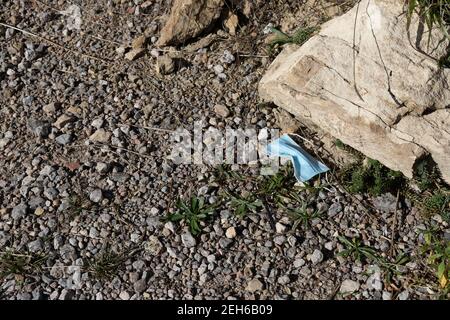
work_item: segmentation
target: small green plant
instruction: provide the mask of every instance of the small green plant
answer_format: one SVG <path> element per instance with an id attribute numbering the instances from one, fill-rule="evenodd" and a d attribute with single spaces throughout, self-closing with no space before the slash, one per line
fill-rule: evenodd
<path id="1" fill-rule="evenodd" d="M 447 223 L 449 218 L 450 212 L 450 193 L 444 190 L 440 190 L 425 198 L 423 202 L 425 209 L 428 214 L 440 214 Z"/>
<path id="2" fill-rule="evenodd" d="M 293 230 L 297 229 L 300 224 L 305 228 L 309 228 L 311 226 L 311 222 L 315 219 L 321 218 L 323 214 L 316 210 L 312 210 L 312 208 L 309 208 L 308 204 L 305 200 L 300 207 L 294 208 L 287 208 L 288 215 L 293 222 Z"/>
<path id="3" fill-rule="evenodd" d="M 339 255 L 346 257 L 350 257 L 360 262 L 366 259 L 369 261 L 377 261 L 376 253 L 375 249 L 364 245 L 359 238 L 353 238 L 350 240 L 343 236 L 339 236 L 338 238 L 345 248 L 343 251 L 339 252 Z"/>
<path id="4" fill-rule="evenodd" d="M 414 177 L 416 182 L 419 189 L 423 191 L 434 187 L 439 176 L 436 165 L 430 157 L 425 158 L 420 160 L 415 167 L 414 173 Z"/>
<path id="5" fill-rule="evenodd" d="M 284 193 L 291 189 L 295 182 L 293 175 L 293 168 L 291 165 L 287 165 L 278 171 L 276 174 L 265 177 L 259 189 L 259 192 L 266 195 L 272 195 L 276 193 Z"/>
<path id="6" fill-rule="evenodd" d="M 413 14 L 416 13 L 425 23 L 428 29 L 428 48 L 430 44 L 432 35 L 431 30 L 436 26 L 441 29 L 445 37 L 450 40 L 449 28 L 450 26 L 450 3 L 446 0 L 405 0 L 408 6 L 407 13 L 407 28 L 410 29 Z M 450 67 L 450 53 L 448 50 L 438 61 L 438 65 L 441 67 L 446 68 Z"/>
<path id="7" fill-rule="evenodd" d="M 334 145 L 338 148 L 350 154 L 356 159 L 357 159 L 362 162 L 364 159 L 365 158 L 363 154 L 355 149 L 346 144 L 341 140 L 340 139 L 336 139 L 335 141 L 334 139 Z"/>
<path id="8" fill-rule="evenodd" d="M 396 257 L 393 262 L 390 262 L 385 258 L 377 255 L 377 262 L 380 266 L 385 272 L 385 278 L 388 283 L 392 282 L 392 278 L 394 274 L 400 274 L 399 267 L 404 265 L 410 261 L 410 256 L 404 253 L 399 253 Z"/>
<path id="9" fill-rule="evenodd" d="M 74 217 L 79 215 L 84 211 L 89 211 L 93 207 L 93 203 L 83 194 L 82 193 L 78 194 L 74 194 L 69 197 L 68 201 L 69 205 L 67 209 L 70 217 Z"/>
<path id="10" fill-rule="evenodd" d="M 185 202 L 179 199 L 177 202 L 178 211 L 173 213 L 169 213 L 164 220 L 169 221 L 175 222 L 184 221 L 188 226 L 190 231 L 194 236 L 199 234 L 202 230 L 201 229 L 200 222 L 209 218 L 213 213 L 215 207 L 205 205 L 204 198 L 200 198 L 193 196 L 189 201 Z"/>
<path id="11" fill-rule="evenodd" d="M 33 272 L 40 271 L 43 264 L 47 258 L 47 256 L 43 255 L 13 251 L 9 250 L 0 254 L 0 280 L 7 276 L 12 274 L 15 275 L 27 276 L 33 274 Z"/>
<path id="12" fill-rule="evenodd" d="M 315 27 L 303 27 L 305 28 L 300 28 L 291 35 L 285 33 L 276 28 L 270 28 L 274 36 L 269 45 L 269 51 L 273 51 L 275 47 L 290 43 L 301 45 L 305 43 L 319 28 Z"/>
<path id="13" fill-rule="evenodd" d="M 227 164 L 221 164 L 214 168 L 214 176 L 217 181 L 221 183 L 223 183 L 227 182 L 231 180 L 238 181 L 242 181 L 246 179 L 241 175 L 241 174 L 236 171 L 232 170 L 231 165 Z"/>
<path id="14" fill-rule="evenodd" d="M 407 26 L 409 30 L 411 23 L 413 14 L 416 13 L 425 20 L 424 21 L 428 28 L 428 30 L 432 30 L 436 25 L 442 30 L 446 37 L 450 38 L 448 31 L 449 24 L 450 20 L 450 5 L 448 0 L 406 0 L 408 4 L 407 19 Z M 431 32 L 429 32 L 429 36 L 431 37 Z"/>
<path id="15" fill-rule="evenodd" d="M 345 237 L 339 236 L 338 238 L 345 247 L 345 249 L 338 254 L 345 257 L 351 257 L 357 261 L 361 261 L 365 260 L 369 262 L 377 264 L 384 272 L 385 276 L 385 280 L 390 283 L 394 274 L 400 274 L 399 267 L 405 264 L 410 261 L 410 257 L 404 253 L 399 253 L 396 257 L 392 262 L 378 254 L 376 250 L 373 248 L 363 245 L 360 239 L 354 238 L 350 240 Z"/>
<path id="16" fill-rule="evenodd" d="M 121 267 L 126 259 L 125 254 L 121 254 L 114 252 L 109 246 L 104 249 L 88 263 L 87 269 L 96 279 L 103 280 L 109 280 L 116 276 Z"/>
<path id="17" fill-rule="evenodd" d="M 368 159 L 365 165 L 361 163 L 357 165 L 353 165 L 343 170 L 341 174 L 341 178 L 346 186 L 347 186 L 350 192 L 359 193 L 367 192 L 374 195 L 379 195 L 383 193 L 396 191 L 402 187 L 405 181 L 403 175 L 399 172 L 388 169 L 376 160 Z"/>
<path id="18" fill-rule="evenodd" d="M 258 190 L 258 194 L 261 198 L 265 198 L 270 202 L 277 203 L 281 202 L 282 199 L 288 197 L 296 182 L 294 175 L 294 171 L 292 165 L 289 164 L 280 169 L 276 174 L 264 177 L 261 183 L 259 183 Z"/>
<path id="19" fill-rule="evenodd" d="M 334 142 L 335 146 L 340 149 L 345 149 L 346 145 L 339 139 L 336 139 Z"/>
<path id="20" fill-rule="evenodd" d="M 315 32 L 319 30 L 319 28 L 317 27 L 303 27 L 305 28 L 300 28 L 294 32 L 294 33 L 291 37 L 293 43 L 300 45 L 304 44 Z"/>
<path id="21" fill-rule="evenodd" d="M 254 195 L 250 194 L 246 196 L 242 196 L 238 195 L 228 192 L 227 195 L 230 201 L 230 206 L 233 208 L 234 214 L 240 217 L 243 217 L 248 214 L 256 212 L 259 209 L 263 208 L 264 206 L 263 202 L 259 199 L 257 199 Z"/>
<path id="22" fill-rule="evenodd" d="M 430 266 L 435 270 L 436 276 L 442 289 L 448 289 L 449 284 L 450 270 L 450 242 L 445 240 L 440 236 L 438 231 L 434 229 L 427 230 L 423 230 L 424 240 L 425 244 L 421 248 L 421 253 L 428 255 L 427 261 Z"/>
<path id="23" fill-rule="evenodd" d="M 447 53 L 440 58 L 439 59 L 438 64 L 440 68 L 450 68 L 450 49 Z"/>

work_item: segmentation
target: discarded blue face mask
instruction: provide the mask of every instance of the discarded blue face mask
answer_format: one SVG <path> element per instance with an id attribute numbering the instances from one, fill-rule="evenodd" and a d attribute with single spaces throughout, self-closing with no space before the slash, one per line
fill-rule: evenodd
<path id="1" fill-rule="evenodd" d="M 301 182 L 306 182 L 318 174 L 329 171 L 329 168 L 325 165 L 311 156 L 296 143 L 296 142 L 286 134 L 268 145 L 266 150 L 268 154 L 272 156 L 287 157 L 291 158 L 294 169 L 294 173 L 297 180 Z"/>

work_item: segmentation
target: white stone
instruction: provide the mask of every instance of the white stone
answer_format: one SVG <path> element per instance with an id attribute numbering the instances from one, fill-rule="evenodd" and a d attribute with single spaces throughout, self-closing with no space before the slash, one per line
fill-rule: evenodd
<path id="1" fill-rule="evenodd" d="M 278 233 L 284 233 L 286 230 L 286 226 L 278 222 L 277 222 L 275 226 L 277 234 Z"/>
<path id="2" fill-rule="evenodd" d="M 387 291 L 383 291 L 382 295 L 382 299 L 385 300 L 392 300 L 392 293 L 391 293 Z"/>
<path id="3" fill-rule="evenodd" d="M 92 121 L 91 125 L 97 129 L 99 129 L 103 126 L 104 120 L 100 118 L 97 118 Z"/>
<path id="4" fill-rule="evenodd" d="M 379 267 L 377 266 L 372 266 L 368 268 L 368 273 L 371 274 L 367 280 L 366 284 L 369 289 L 372 289 L 377 291 L 381 291 L 383 288 L 383 283 L 381 277 L 381 271 Z"/>
<path id="5" fill-rule="evenodd" d="M 216 74 L 220 74 L 224 72 L 224 67 L 220 65 L 215 65 L 213 68 L 213 69 Z"/>
<path id="6" fill-rule="evenodd" d="M 236 231 L 234 227 L 230 227 L 226 230 L 225 234 L 227 238 L 231 239 L 236 237 Z"/>
<path id="7" fill-rule="evenodd" d="M 88 139 L 94 142 L 105 143 L 109 142 L 110 136 L 111 138 L 111 133 L 103 129 L 97 129 Z"/>
<path id="8" fill-rule="evenodd" d="M 96 189 L 90 193 L 90 200 L 96 203 L 98 203 L 102 201 L 103 199 L 103 193 L 101 189 Z"/>
<path id="9" fill-rule="evenodd" d="M 321 262 L 322 262 L 324 257 L 322 252 L 320 250 L 316 249 L 315 249 L 313 253 L 310 255 L 310 259 L 313 265 L 315 265 Z"/>
<path id="10" fill-rule="evenodd" d="M 144 53 L 145 49 L 143 48 L 136 48 L 131 50 L 125 54 L 125 58 L 128 60 L 132 61 L 136 59 L 142 55 Z"/>
<path id="11" fill-rule="evenodd" d="M 230 113 L 229 109 L 225 106 L 221 104 L 217 104 L 214 106 L 214 110 L 217 115 L 223 118 L 227 118 L 230 114 Z"/>
<path id="12" fill-rule="evenodd" d="M 295 268 L 303 267 L 302 266 L 306 263 L 304 259 L 300 258 L 293 261 L 295 262 L 293 264 Z"/>
<path id="13" fill-rule="evenodd" d="M 409 298 L 409 291 L 407 290 L 405 290 L 401 292 L 398 296 L 398 300 L 408 300 Z"/>
<path id="14" fill-rule="evenodd" d="M 119 298 L 122 300 L 129 300 L 130 298 L 130 294 L 126 291 L 122 291 L 121 293 L 120 291 Z"/>
<path id="15" fill-rule="evenodd" d="M 245 290 L 250 292 L 254 292 L 262 290 L 263 286 L 263 283 L 259 280 L 255 278 L 248 282 L 248 283 Z"/>
<path id="16" fill-rule="evenodd" d="M 343 281 L 340 287 L 340 292 L 344 294 L 350 294 L 355 292 L 360 289 L 360 285 L 358 282 L 348 279 L 347 279 Z"/>
<path id="17" fill-rule="evenodd" d="M 150 236 L 148 240 L 145 244 L 145 251 L 151 255 L 156 256 L 160 253 L 163 248 L 163 246 L 162 244 L 156 236 L 152 235 L 153 236 Z"/>
<path id="18" fill-rule="evenodd" d="M 190 232 L 186 232 L 181 235 L 182 244 L 183 243 L 187 248 L 191 248 L 196 246 L 196 241 L 195 239 Z"/>

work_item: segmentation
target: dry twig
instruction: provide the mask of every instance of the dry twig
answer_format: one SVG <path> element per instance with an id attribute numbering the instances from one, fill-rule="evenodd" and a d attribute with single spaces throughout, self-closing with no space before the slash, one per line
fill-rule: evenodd
<path id="1" fill-rule="evenodd" d="M 70 48 L 68 48 L 52 40 L 34 33 L 5 23 L 0 22 L 0 25 L 20 32 L 26 35 L 31 36 L 46 42 L 53 46 L 54 46 L 65 51 L 66 52 L 70 52 L 74 54 L 82 56 L 86 58 L 95 60 L 103 62 L 108 64 L 113 61 L 110 61 L 112 60 L 102 58 L 74 50 Z"/>

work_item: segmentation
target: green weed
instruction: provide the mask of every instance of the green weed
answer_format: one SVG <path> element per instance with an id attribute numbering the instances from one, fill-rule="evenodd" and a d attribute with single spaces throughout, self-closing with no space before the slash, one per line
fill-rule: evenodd
<path id="1" fill-rule="evenodd" d="M 425 198 L 423 202 L 425 209 L 428 214 L 440 214 L 445 221 L 449 222 L 450 210 L 450 193 L 443 190 L 440 190 Z"/>
<path id="2" fill-rule="evenodd" d="M 407 28 L 410 29 L 413 14 L 416 13 L 425 23 L 428 29 L 428 48 L 430 44 L 432 35 L 431 30 L 436 26 L 440 28 L 446 38 L 450 40 L 449 28 L 450 24 L 450 3 L 446 0 L 406 0 L 408 6 L 407 11 Z M 450 67 L 450 52 L 448 52 L 438 60 L 438 66 L 446 68 Z"/>
<path id="3" fill-rule="evenodd" d="M 169 213 L 164 220 L 168 221 L 177 222 L 184 221 L 188 226 L 190 231 L 194 236 L 199 234 L 202 230 L 200 225 L 201 221 L 208 219 L 212 215 L 214 210 L 214 206 L 209 206 L 205 205 L 204 198 L 200 198 L 193 196 L 189 201 L 185 202 L 181 200 L 177 200 L 177 206 L 178 210 L 174 213 Z"/>
<path id="4" fill-rule="evenodd" d="M 286 193 L 291 190 L 294 185 L 296 181 L 294 177 L 294 171 L 292 165 L 287 165 L 280 169 L 276 174 L 265 177 L 259 187 L 259 193 L 266 195 L 271 195 L 270 196 L 282 193 Z"/>
<path id="5" fill-rule="evenodd" d="M 405 264 L 410 261 L 409 256 L 403 253 L 397 255 L 393 262 L 391 262 L 377 253 L 377 252 L 373 247 L 366 246 L 362 243 L 360 239 L 354 238 L 350 240 L 345 237 L 339 236 L 338 238 L 343 245 L 344 245 L 345 249 L 338 254 L 345 257 L 350 257 L 355 260 L 360 262 L 364 260 L 375 264 L 379 266 L 384 272 L 385 276 L 385 280 L 390 283 L 394 274 L 400 274 L 399 267 Z"/>
<path id="6" fill-rule="evenodd" d="M 264 206 L 263 202 L 259 199 L 257 199 L 254 195 L 250 194 L 246 196 L 237 195 L 229 192 L 227 194 L 230 201 L 230 205 L 233 209 L 235 215 L 242 217 L 250 213 L 255 213 L 259 209 L 263 208 Z"/>
<path id="7" fill-rule="evenodd" d="M 92 209 L 93 205 L 89 198 L 87 198 L 84 194 L 80 192 L 79 194 L 74 194 L 69 197 L 69 205 L 68 210 L 67 208 L 70 217 L 74 217 L 80 215 L 84 211 L 88 211 Z"/>
<path id="8" fill-rule="evenodd" d="M 428 28 L 428 30 L 432 30 L 437 25 L 450 40 L 450 36 L 448 32 L 448 28 L 450 21 L 450 5 L 447 0 L 407 0 L 408 5 L 407 16 L 407 26 L 409 30 L 411 23 L 413 14 L 416 13 L 423 19 Z M 428 36 L 431 37 L 431 31 Z"/>
<path id="9" fill-rule="evenodd" d="M 427 262 L 435 271 L 436 276 L 442 289 L 448 289 L 450 273 L 450 242 L 445 240 L 444 238 L 439 235 L 437 230 L 433 229 L 423 230 L 424 240 L 425 244 L 421 248 L 421 253 L 428 256 Z"/>
<path id="10" fill-rule="evenodd" d="M 436 165 L 430 157 L 425 158 L 420 160 L 415 167 L 414 174 L 414 178 L 417 183 L 418 188 L 423 191 L 431 188 L 435 185 L 437 180 L 439 176 Z"/>
<path id="11" fill-rule="evenodd" d="M 272 52 L 277 46 L 281 46 L 285 44 L 291 43 L 299 45 L 303 44 L 320 28 L 316 27 L 305 27 L 297 29 L 291 36 L 275 28 L 271 28 L 272 33 L 274 34 L 274 38 L 271 41 L 269 45 L 269 51 Z"/>
<path id="12" fill-rule="evenodd" d="M 450 68 L 450 50 L 438 60 L 438 64 L 440 68 Z"/>
<path id="13" fill-rule="evenodd" d="M 311 208 L 309 208 L 308 204 L 305 200 L 300 207 L 294 208 L 286 208 L 289 217 L 293 222 L 293 230 L 297 229 L 300 224 L 305 228 L 309 228 L 311 226 L 311 222 L 315 219 L 321 218 L 323 214 L 320 212 Z"/>
<path id="14" fill-rule="evenodd" d="M 106 248 L 91 260 L 88 264 L 87 268 L 88 272 L 92 274 L 96 279 L 103 280 L 109 280 L 116 276 L 121 267 L 126 259 L 125 255 L 117 253 L 111 250 L 110 247 L 106 247 Z"/>
<path id="15" fill-rule="evenodd" d="M 338 238 L 345 248 L 343 251 L 339 252 L 339 255 L 346 257 L 350 257 L 357 261 L 361 262 L 364 260 L 372 261 L 376 261 L 376 249 L 366 246 L 362 243 L 360 239 L 354 238 L 350 240 L 343 236 L 339 236 Z"/>
<path id="16" fill-rule="evenodd" d="M 238 172 L 233 170 L 232 171 L 231 165 L 227 164 L 221 164 L 214 168 L 214 176 L 216 181 L 222 183 L 229 182 L 230 180 L 235 181 L 242 181 L 246 179 Z"/>
<path id="17" fill-rule="evenodd" d="M 346 145 L 339 139 L 336 139 L 334 142 L 334 143 L 336 147 L 341 149 L 345 149 Z"/>
<path id="18" fill-rule="evenodd" d="M 43 263 L 46 261 L 47 257 L 48 256 L 31 253 L 14 251 L 9 250 L 0 254 L 0 279 L 12 274 L 15 275 L 28 276 L 32 274 L 37 271 L 40 271 Z"/>
<path id="19" fill-rule="evenodd" d="M 341 179 L 351 193 L 362 193 L 367 192 L 373 195 L 379 195 L 388 192 L 394 192 L 401 188 L 405 183 L 405 179 L 401 173 L 389 169 L 376 160 L 368 159 L 367 164 L 354 164 L 345 169 L 341 173 Z"/>

